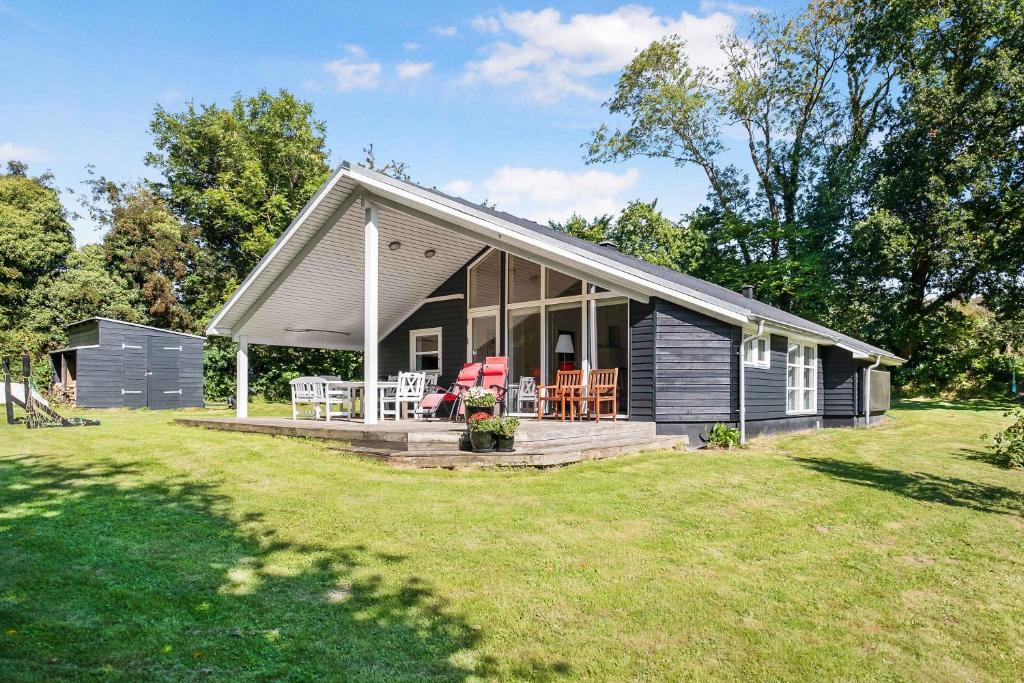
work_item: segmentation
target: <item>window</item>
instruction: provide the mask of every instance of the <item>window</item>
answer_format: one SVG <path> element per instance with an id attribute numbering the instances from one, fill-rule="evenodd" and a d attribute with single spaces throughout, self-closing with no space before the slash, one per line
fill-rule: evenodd
<path id="1" fill-rule="evenodd" d="M 469 270 L 469 280 L 468 287 L 469 293 L 468 304 L 470 308 L 478 308 L 499 305 L 500 252 L 493 249 L 491 252 L 476 262 Z"/>
<path id="2" fill-rule="evenodd" d="M 788 347 L 787 362 L 787 413 L 795 414 L 800 413 L 814 413 L 817 409 L 816 393 L 817 387 L 816 346 L 796 343 L 790 343 Z"/>
<path id="3" fill-rule="evenodd" d="M 410 330 L 410 370 L 415 371 L 435 371 L 439 373 L 442 371 L 441 362 L 441 350 L 442 328 L 437 328 Z"/>
<path id="4" fill-rule="evenodd" d="M 509 282 L 508 291 L 508 303 L 514 303 L 529 302 L 541 299 L 541 269 L 540 265 L 518 257 L 510 255 L 508 259 Z"/>
<path id="5" fill-rule="evenodd" d="M 556 298 L 574 296 L 581 296 L 582 292 L 582 281 L 573 277 L 548 268 L 546 271 L 546 298 Z"/>
<path id="6" fill-rule="evenodd" d="M 762 368 L 770 368 L 770 346 L 768 336 L 762 336 L 747 341 L 744 346 L 744 365 Z"/>

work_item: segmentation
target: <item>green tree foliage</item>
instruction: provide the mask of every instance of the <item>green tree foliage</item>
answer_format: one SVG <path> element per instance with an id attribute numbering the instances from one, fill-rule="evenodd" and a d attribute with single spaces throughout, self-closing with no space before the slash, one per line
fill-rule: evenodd
<path id="1" fill-rule="evenodd" d="M 210 313 L 256 264 L 329 175 L 324 123 L 314 117 L 311 104 L 299 100 L 285 90 L 276 95 L 263 91 L 253 97 L 236 96 L 228 108 L 190 103 L 182 112 L 172 113 L 158 106 L 150 126 L 156 151 L 147 155 L 146 162 L 164 173 L 166 198 L 175 213 L 187 223 L 198 227 L 202 249 L 212 260 L 206 274 L 208 287 L 217 295 L 202 298 L 208 310 L 193 312 L 199 319 Z"/>
<path id="2" fill-rule="evenodd" d="M 131 285 L 139 294 L 145 310 L 145 323 L 164 328 L 185 331 L 192 331 L 192 317 L 185 304 L 185 281 L 190 272 L 195 272 L 198 256 L 197 229 L 178 220 L 161 197 L 143 185 L 131 187 L 99 177 L 92 181 L 93 197 L 89 207 L 92 217 L 107 228 L 104 238 L 103 247 L 107 268 L 113 276 Z"/>
<path id="3" fill-rule="evenodd" d="M 576 213 L 564 224 L 552 222 L 550 227 L 596 243 L 609 242 L 620 252 L 643 259 L 651 263 L 678 270 L 693 269 L 704 253 L 706 245 L 703 235 L 686 227 L 682 227 L 662 215 L 657 208 L 657 202 L 645 202 L 637 200 L 629 203 L 615 219 L 607 215 L 589 221 Z"/>
<path id="4" fill-rule="evenodd" d="M 67 257 L 74 247 L 71 229 L 66 212 L 48 177 L 33 178 L 26 176 L 26 166 L 18 162 L 8 164 L 9 173 L 0 173 L 0 329 L 12 329 L 24 315 L 29 294 L 41 280 L 62 268 Z"/>
<path id="5" fill-rule="evenodd" d="M 1020 310 L 1024 294 L 1024 185 L 1024 75 L 1019 68 L 1024 59 L 1024 15 L 1017 4 L 992 0 L 974 3 L 943 3 L 937 7 L 916 2 L 895 3 L 895 17 L 909 41 L 900 56 L 901 95 L 886 137 L 870 163 L 869 211 L 854 231 L 850 250 L 857 276 L 894 309 L 894 316 L 876 321 L 876 328 L 905 355 L 912 358 L 935 330 L 935 321 L 950 315 L 946 305 L 981 295 L 994 310 L 1011 315 Z"/>

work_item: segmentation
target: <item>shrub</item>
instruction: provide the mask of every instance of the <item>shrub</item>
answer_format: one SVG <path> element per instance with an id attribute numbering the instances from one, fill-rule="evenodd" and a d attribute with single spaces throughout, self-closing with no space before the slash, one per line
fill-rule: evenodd
<path id="1" fill-rule="evenodd" d="M 706 442 L 708 447 L 713 448 L 721 448 L 730 449 L 734 446 L 738 446 L 740 442 L 740 430 L 729 426 L 723 423 L 717 423 L 708 429 Z"/>
<path id="2" fill-rule="evenodd" d="M 483 387 L 471 387 L 467 392 L 465 400 L 465 405 L 472 408 L 493 407 L 496 403 L 496 398 L 494 394 Z"/>
<path id="3" fill-rule="evenodd" d="M 991 441 L 988 447 L 992 452 L 996 463 L 1006 468 L 1024 468 L 1024 408 L 1016 408 L 1006 412 L 1003 416 L 1014 418 L 1014 422 L 1002 432 L 992 435 L 985 434 L 982 438 Z"/>
<path id="4" fill-rule="evenodd" d="M 497 426 L 496 432 L 499 436 L 508 437 L 514 436 L 520 424 L 520 420 L 516 417 L 512 416 L 507 416 L 503 417 L 497 417 L 493 419 Z"/>
<path id="5" fill-rule="evenodd" d="M 488 413 L 482 412 L 471 414 L 467 423 L 470 432 L 487 432 L 496 433 L 499 427 L 499 422 L 502 418 L 497 418 Z"/>

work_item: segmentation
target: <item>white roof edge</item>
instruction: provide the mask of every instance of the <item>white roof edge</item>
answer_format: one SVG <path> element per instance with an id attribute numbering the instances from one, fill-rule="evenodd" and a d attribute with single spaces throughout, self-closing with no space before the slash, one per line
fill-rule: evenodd
<path id="1" fill-rule="evenodd" d="M 65 325 L 68 327 L 92 321 L 97 320 L 147 329 L 182 336 L 199 339 L 206 339 L 201 335 L 196 335 L 158 327 L 114 319 L 101 316 L 93 316 Z M 85 347 L 71 347 L 66 350 L 72 350 L 76 348 L 87 348 Z"/>

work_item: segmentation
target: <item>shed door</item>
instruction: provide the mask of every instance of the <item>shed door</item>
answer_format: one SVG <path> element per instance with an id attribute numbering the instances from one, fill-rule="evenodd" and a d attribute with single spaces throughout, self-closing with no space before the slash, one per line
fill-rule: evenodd
<path id="1" fill-rule="evenodd" d="M 136 336 L 126 335 L 122 342 L 123 378 L 121 392 L 124 406 L 132 408 L 144 407 L 148 405 L 147 396 L 147 338 L 143 336 Z"/>
<path id="2" fill-rule="evenodd" d="M 148 363 L 149 367 L 148 388 L 148 404 L 151 409 L 171 409 L 180 407 L 182 402 L 182 390 L 180 378 L 180 369 L 182 364 L 183 346 L 180 341 L 151 336 L 148 340 Z"/>

